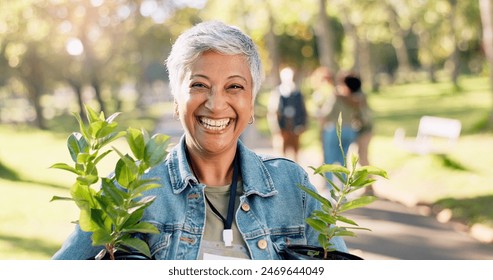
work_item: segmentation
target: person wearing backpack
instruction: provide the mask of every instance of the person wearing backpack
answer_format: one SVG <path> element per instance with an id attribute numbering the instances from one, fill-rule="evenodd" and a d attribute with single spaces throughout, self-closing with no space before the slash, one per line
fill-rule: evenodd
<path id="1" fill-rule="evenodd" d="M 271 131 L 273 135 L 274 146 L 277 146 L 283 156 L 290 158 L 297 162 L 300 148 L 300 138 L 302 134 L 306 129 L 308 117 L 304 98 L 302 93 L 294 81 L 294 73 L 293 69 L 286 67 L 281 70 L 280 74 L 281 82 L 272 93 L 270 106 L 271 116 Z"/>

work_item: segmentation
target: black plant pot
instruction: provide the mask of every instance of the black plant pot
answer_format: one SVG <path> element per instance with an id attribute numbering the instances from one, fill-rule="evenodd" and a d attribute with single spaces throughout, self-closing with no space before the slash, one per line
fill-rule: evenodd
<path id="1" fill-rule="evenodd" d="M 135 252 L 126 252 L 116 251 L 115 254 L 115 260 L 150 260 L 152 259 L 143 254 Z M 111 260 L 110 256 L 107 252 L 101 260 Z M 91 260 L 95 260 L 95 257 L 93 257 L 89 259 Z"/>
<path id="2" fill-rule="evenodd" d="M 328 255 L 326 259 L 324 259 L 324 251 L 322 247 L 313 246 L 305 245 L 287 245 L 281 253 L 283 259 L 288 260 L 363 260 L 363 259 L 355 255 L 348 253 L 337 251 L 332 251 L 328 252 Z"/>
<path id="3" fill-rule="evenodd" d="M 118 252 L 115 256 L 115 260 L 151 260 L 150 258 L 143 254 L 137 253 L 122 253 L 118 254 Z"/>

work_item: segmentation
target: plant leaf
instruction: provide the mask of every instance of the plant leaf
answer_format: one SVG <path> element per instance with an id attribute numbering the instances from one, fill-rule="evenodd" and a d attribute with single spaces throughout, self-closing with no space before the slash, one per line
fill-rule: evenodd
<path id="1" fill-rule="evenodd" d="M 100 195 L 93 198 L 99 203 L 99 204 L 97 209 L 93 209 L 96 210 L 101 211 L 102 223 L 100 226 L 104 227 L 107 231 L 111 231 L 113 227 L 112 225 L 117 223 L 118 219 L 122 216 L 126 215 L 125 211 L 120 210 L 119 206 L 114 204 L 109 196 L 105 195 Z"/>
<path id="2" fill-rule="evenodd" d="M 130 183 L 136 179 L 138 172 L 138 168 L 134 160 L 128 155 L 123 155 L 118 161 L 115 168 L 115 177 L 117 181 L 122 187 L 127 188 L 130 184 Z"/>
<path id="3" fill-rule="evenodd" d="M 92 235 L 92 245 L 95 246 L 104 245 L 104 244 L 112 242 L 112 238 L 111 233 L 106 232 L 104 229 L 100 228 L 100 229 L 94 231 Z"/>
<path id="4" fill-rule="evenodd" d="M 342 216 L 338 216 L 335 218 L 339 221 L 349 224 L 356 226 L 358 226 L 358 224 L 354 221 L 346 217 Z"/>
<path id="5" fill-rule="evenodd" d="M 97 224 L 99 223 L 92 219 L 96 219 L 96 216 L 93 216 L 92 213 L 94 209 L 81 209 L 78 222 L 82 230 L 88 232 L 93 232 L 101 229 L 101 227 Z M 102 223 L 103 225 L 103 229 L 104 227 L 104 223 Z"/>
<path id="6" fill-rule="evenodd" d="M 328 173 L 329 172 L 336 173 L 340 173 L 349 174 L 350 173 L 349 169 L 343 166 L 336 164 L 324 164 L 319 167 L 315 169 L 314 174 Z"/>
<path id="7" fill-rule="evenodd" d="M 100 178 L 96 175 L 88 175 L 84 176 L 80 176 L 76 178 L 77 183 L 79 183 L 83 185 L 87 185 L 88 186 L 96 183 L 99 179 Z"/>
<path id="8" fill-rule="evenodd" d="M 144 157 L 144 161 L 146 162 L 147 166 L 152 167 L 158 164 L 163 161 L 168 153 L 166 149 L 170 136 L 162 134 L 155 134 L 149 140 L 146 144 L 145 148 Z"/>
<path id="9" fill-rule="evenodd" d="M 328 207 L 332 208 L 332 206 L 329 200 L 322 196 L 316 192 L 300 184 L 296 185 L 309 195 L 320 202 Z"/>
<path id="10" fill-rule="evenodd" d="M 74 162 L 77 162 L 77 155 L 80 153 L 87 153 L 88 151 L 88 147 L 89 145 L 81 133 L 75 132 L 68 137 L 67 142 L 67 146 L 71 157 Z"/>
<path id="11" fill-rule="evenodd" d="M 154 196 L 147 196 L 136 202 L 131 203 L 131 205 L 128 209 L 128 213 L 130 214 L 138 210 L 146 208 L 154 201 L 156 197 Z"/>
<path id="12" fill-rule="evenodd" d="M 75 168 L 64 163 L 56 163 L 49 167 L 52 168 L 53 168 L 65 170 L 73 173 L 78 175 L 82 175 L 84 173 Z"/>
<path id="13" fill-rule="evenodd" d="M 63 197 L 57 196 L 53 196 L 51 200 L 49 201 L 52 202 L 52 201 L 65 200 L 74 201 L 74 199 L 70 197 Z"/>
<path id="14" fill-rule="evenodd" d="M 327 224 L 335 224 L 336 222 L 336 218 L 334 217 L 329 213 L 328 213 L 321 211 L 315 210 L 312 212 L 312 216 L 326 223 Z"/>
<path id="15" fill-rule="evenodd" d="M 306 223 L 319 233 L 323 234 L 326 232 L 327 226 L 323 221 L 308 217 L 310 218 L 306 218 Z"/>
<path id="16" fill-rule="evenodd" d="M 79 114 L 75 113 L 73 113 L 73 114 L 77 121 L 79 125 L 79 129 L 87 143 L 90 138 L 89 135 L 87 128 L 84 123 Z"/>
<path id="17" fill-rule="evenodd" d="M 140 130 L 133 128 L 128 128 L 127 130 L 126 139 L 129 146 L 134 156 L 137 160 L 142 161 L 144 158 L 145 144 L 144 133 Z"/>
<path id="18" fill-rule="evenodd" d="M 105 229 L 105 223 L 106 215 L 103 210 L 99 209 L 91 209 L 91 214 L 90 212 L 92 222 L 97 225 L 97 227 L 101 229 Z"/>
<path id="19" fill-rule="evenodd" d="M 134 181 L 133 191 L 131 193 L 131 199 L 135 198 L 139 196 L 144 192 L 155 188 L 161 187 L 161 184 L 158 183 L 154 183 L 158 180 L 156 178 L 152 178 L 150 179 L 142 180 L 138 180 Z"/>
<path id="20" fill-rule="evenodd" d="M 91 121 L 88 126 L 88 131 L 91 138 L 92 139 L 97 139 L 101 129 L 103 128 L 104 122 L 104 121 L 97 120 L 95 121 Z"/>
<path id="21" fill-rule="evenodd" d="M 108 123 L 113 123 L 113 122 L 116 118 L 117 117 L 122 113 L 120 112 L 116 112 L 114 113 L 107 118 L 106 121 Z"/>
<path id="22" fill-rule="evenodd" d="M 339 212 L 342 212 L 357 208 L 363 207 L 377 200 L 377 197 L 373 196 L 363 196 L 361 197 L 356 199 L 348 202 L 341 206 Z"/>
<path id="23" fill-rule="evenodd" d="M 160 232 L 159 231 L 156 226 L 150 223 L 146 222 L 142 222 L 132 225 L 129 226 L 123 229 L 122 232 L 127 233 L 137 233 L 135 232 L 142 233 L 148 233 L 157 234 Z"/>
<path id="24" fill-rule="evenodd" d="M 108 196 L 115 205 L 122 205 L 126 197 L 126 193 L 121 190 L 115 186 L 114 181 L 108 178 L 102 178 L 102 184 L 101 182 L 102 189 L 105 195 Z"/>
<path id="25" fill-rule="evenodd" d="M 121 131 L 119 132 L 113 132 L 100 138 L 98 138 L 96 148 L 100 148 L 105 146 L 110 143 L 126 135 L 126 133 L 125 131 Z"/>
<path id="26" fill-rule="evenodd" d="M 324 250 L 328 250 L 331 244 L 330 243 L 327 237 L 328 236 L 322 235 L 324 234 L 319 234 L 318 239 L 318 241 L 320 245 Z"/>
<path id="27" fill-rule="evenodd" d="M 99 115 L 89 106 L 85 106 L 86 111 L 87 115 L 86 113 L 89 123 L 93 123 L 94 122 L 104 120 L 104 118 L 102 119 L 100 119 Z M 103 114 L 103 112 L 100 113 Z"/>
<path id="28" fill-rule="evenodd" d="M 74 183 L 76 184 L 73 184 L 70 190 L 71 197 L 73 198 L 79 208 L 86 208 L 88 209 L 92 207 L 96 207 L 95 202 L 92 198 L 96 195 L 96 191 L 91 188 L 87 185 L 82 184 L 78 182 Z"/>
<path id="29" fill-rule="evenodd" d="M 367 171 L 363 169 L 364 170 L 356 170 L 354 173 L 354 174 L 351 179 L 352 179 L 350 183 L 352 187 L 353 186 L 358 186 L 363 185 L 366 180 L 368 180 L 368 175 L 369 175 Z"/>
<path id="30" fill-rule="evenodd" d="M 122 239 L 121 242 L 122 245 L 132 248 L 145 255 L 150 258 L 151 258 L 151 255 L 150 250 L 147 244 L 147 243 L 142 240 L 137 238 L 128 237 Z"/>
<path id="31" fill-rule="evenodd" d="M 354 232 L 346 230 L 340 230 L 335 232 L 334 236 L 343 236 L 356 237 L 356 234 Z"/>
<path id="32" fill-rule="evenodd" d="M 137 223 L 142 219 L 144 213 L 144 209 L 140 209 L 140 210 L 135 211 L 128 215 L 127 216 L 126 220 L 124 222 L 118 230 L 120 230 L 127 227 Z M 129 213 L 125 213 L 127 214 Z"/>
<path id="33" fill-rule="evenodd" d="M 388 179 L 388 175 L 386 171 L 377 167 L 373 166 L 365 166 L 361 167 L 356 171 L 361 170 L 365 170 L 369 174 L 378 176 L 382 177 L 386 179 Z"/>
<path id="34" fill-rule="evenodd" d="M 116 122 L 112 123 L 107 123 L 106 121 L 102 121 L 101 123 L 101 127 L 97 133 L 96 135 L 98 146 L 99 147 L 103 147 L 105 142 L 106 144 L 117 138 L 112 139 L 112 134 L 116 135 L 121 134 L 123 135 L 127 132 L 115 132 L 113 131 L 117 128 L 117 124 Z"/>

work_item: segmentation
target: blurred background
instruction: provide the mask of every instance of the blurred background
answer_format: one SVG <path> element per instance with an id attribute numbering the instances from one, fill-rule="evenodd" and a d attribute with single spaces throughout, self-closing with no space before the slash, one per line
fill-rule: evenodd
<path id="1" fill-rule="evenodd" d="M 125 125 L 176 135 L 180 133 L 179 124 L 172 120 L 172 104 L 164 62 L 177 35 L 194 24 L 205 20 L 216 19 L 239 27 L 251 36 L 260 48 L 266 78 L 257 100 L 255 127 L 244 140 L 253 148 L 269 149 L 271 136 L 266 118 L 269 93 L 279 82 L 279 70 L 287 65 L 296 70 L 296 79 L 305 97 L 309 114 L 314 114 L 313 89 L 309 77 L 318 66 L 326 66 L 335 73 L 341 70 L 351 70 L 360 74 L 368 100 L 374 112 L 375 128 L 369 155 L 371 164 L 387 170 L 390 176 L 380 190 L 397 193 L 411 204 L 426 204 L 436 213 L 448 213 L 445 220 L 459 221 L 471 229 L 475 226 L 493 227 L 493 173 L 493 113 L 493 0 L 309 0 L 297 1 L 275 0 L 224 1 L 214 0 L 0 0 L 0 154 L 0 259 L 49 259 L 73 229 L 72 221 L 77 219 L 77 208 L 69 202 L 49 202 L 53 195 L 66 196 L 74 178 L 68 173 L 48 168 L 55 162 L 71 162 L 65 141 L 69 134 L 79 129 L 73 113 L 84 114 L 83 103 L 106 113 L 123 112 L 116 120 Z M 461 136 L 449 153 L 416 155 L 395 146 L 394 132 L 401 127 L 411 137 L 416 135 L 419 121 L 423 114 L 456 119 L 462 123 Z M 311 117 L 310 127 L 302 136 L 302 153 L 321 154 L 318 123 Z M 106 171 L 112 169 L 110 157 Z"/>

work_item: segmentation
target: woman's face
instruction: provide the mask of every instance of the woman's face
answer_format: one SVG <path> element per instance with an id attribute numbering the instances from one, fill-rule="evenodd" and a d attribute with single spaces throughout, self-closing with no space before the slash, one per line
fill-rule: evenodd
<path id="1" fill-rule="evenodd" d="M 187 146 L 191 149 L 204 154 L 217 154 L 235 149 L 237 140 L 244 130 L 253 114 L 252 89 L 252 79 L 249 67 L 245 57 L 241 55 L 225 55 L 210 51 L 202 54 L 191 67 L 190 71 L 183 81 L 177 103 L 177 108 L 180 119 L 185 131 Z"/>

